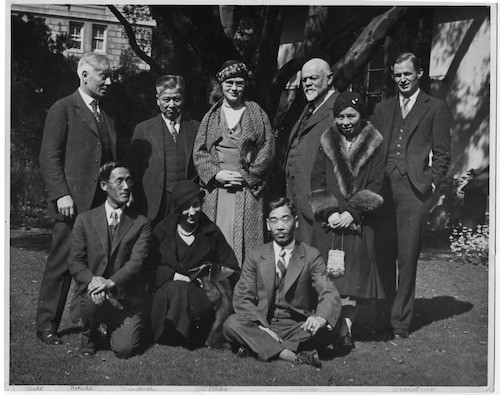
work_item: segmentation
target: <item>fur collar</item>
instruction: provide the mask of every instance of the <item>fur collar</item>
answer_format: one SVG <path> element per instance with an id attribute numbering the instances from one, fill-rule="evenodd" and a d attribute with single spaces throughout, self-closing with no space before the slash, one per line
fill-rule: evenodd
<path id="1" fill-rule="evenodd" d="M 382 136 L 369 121 L 362 130 L 352 145 L 350 152 L 347 148 L 346 142 L 337 129 L 336 125 L 333 125 L 321 135 L 321 146 L 334 167 L 334 171 L 341 192 L 345 198 L 349 198 L 356 192 L 354 183 L 361 169 L 372 156 L 383 140 Z"/>

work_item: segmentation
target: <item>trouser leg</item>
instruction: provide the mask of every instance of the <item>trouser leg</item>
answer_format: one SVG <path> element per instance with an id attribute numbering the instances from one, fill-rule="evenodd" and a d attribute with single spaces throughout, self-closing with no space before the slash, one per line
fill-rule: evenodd
<path id="1" fill-rule="evenodd" d="M 96 348 L 96 341 L 97 329 L 101 321 L 100 318 L 103 314 L 101 313 L 105 306 L 97 306 L 93 301 L 89 295 L 86 292 L 82 297 L 80 304 L 80 317 L 82 322 L 83 328 L 81 335 L 81 346 L 85 348 Z"/>
<path id="2" fill-rule="evenodd" d="M 113 309 L 111 316 L 112 321 L 107 328 L 111 331 L 110 342 L 111 349 L 118 358 L 128 358 L 138 353 L 141 349 L 145 327 L 142 312 L 130 313 L 124 313 Z"/>
<path id="3" fill-rule="evenodd" d="M 432 200 L 432 194 L 421 195 L 412 186 L 407 176 L 402 176 L 396 172 L 391 179 L 396 210 L 398 243 L 398 263 L 397 290 L 391 313 L 391 324 L 394 330 L 409 330 L 414 311 L 415 288 L 418 258 L 420 254 L 426 217 Z"/>
<path id="4" fill-rule="evenodd" d="M 256 354 L 261 361 L 266 361 L 280 354 L 280 352 L 286 348 L 282 343 L 280 343 L 267 333 L 259 328 L 259 324 L 248 320 L 244 317 L 237 314 L 233 314 L 224 322 L 223 331 L 224 335 L 229 342 L 237 344 L 246 347 Z"/>
<path id="5" fill-rule="evenodd" d="M 57 331 L 59 326 L 64 309 L 72 278 L 68 268 L 68 259 L 72 236 L 72 230 L 73 222 L 56 221 L 52 234 L 52 246 L 47 261 L 40 288 L 37 308 L 36 321 L 37 331 Z"/>

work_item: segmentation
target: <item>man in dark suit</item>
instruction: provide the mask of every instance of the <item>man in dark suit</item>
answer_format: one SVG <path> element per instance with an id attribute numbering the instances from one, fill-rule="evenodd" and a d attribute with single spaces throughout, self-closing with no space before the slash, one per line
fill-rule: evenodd
<path id="1" fill-rule="evenodd" d="M 129 170 L 119 162 L 107 162 L 101 169 L 99 176 L 100 188 L 108 195 L 105 204 L 79 215 L 76 220 L 73 230 L 73 237 L 69 261 L 69 269 L 78 286 L 71 308 L 71 318 L 76 323 L 80 317 L 83 323 L 83 332 L 81 336 L 81 355 L 93 356 L 99 339 L 99 326 L 102 322 L 107 325 L 111 348 L 119 358 L 127 358 L 135 354 L 140 349 L 143 332 L 144 286 L 141 275 L 141 268 L 146 258 L 151 239 L 151 226 L 148 220 L 134 209 L 127 207 L 133 183 Z"/>
<path id="2" fill-rule="evenodd" d="M 234 289 L 233 306 L 236 314 L 229 317 L 224 326 L 224 334 L 232 344 L 240 347 L 237 352 L 238 356 L 243 356 L 251 352 L 263 361 L 278 358 L 293 362 L 309 364 L 315 367 L 322 367 L 316 348 L 323 347 L 334 341 L 332 328 L 335 326 L 341 310 L 339 293 L 332 281 L 327 278 L 326 266 L 317 249 L 295 240 L 296 212 L 294 205 L 287 198 L 280 198 L 270 202 L 268 208 L 267 227 L 274 241 L 249 251 L 243 267 L 241 276 Z"/>
<path id="3" fill-rule="evenodd" d="M 156 80 L 157 104 L 161 112 L 158 116 L 147 120 L 136 126 L 130 147 L 129 160 L 131 171 L 138 183 L 135 196 L 137 207 L 142 214 L 147 216 L 154 226 L 166 217 L 173 211 L 172 207 L 171 190 L 177 181 L 195 179 L 196 173 L 192 159 L 193 144 L 199 127 L 199 122 L 189 119 L 183 112 L 185 100 L 185 86 L 184 79 L 177 75 L 165 75 Z"/>
<path id="4" fill-rule="evenodd" d="M 419 80 L 423 74 L 418 58 L 413 53 L 404 53 L 397 58 L 392 67 L 392 75 L 399 92 L 398 96 L 380 103 L 375 107 L 372 122 L 384 137 L 386 163 L 385 161 L 386 174 L 383 192 L 385 202 L 380 214 L 380 227 L 378 232 L 377 251 L 379 269 L 385 284 L 385 292 L 390 303 L 393 299 L 390 316 L 390 324 L 395 338 L 408 338 L 414 308 L 416 272 L 426 220 L 426 215 L 431 205 L 433 193 L 448 170 L 450 159 L 450 129 L 451 121 L 448 109 L 444 102 L 428 95 L 419 89 Z M 397 292 L 396 289 L 396 258 L 398 263 Z M 387 307 L 385 312 L 386 322 L 389 318 Z"/>
<path id="5" fill-rule="evenodd" d="M 287 197 L 296 205 L 298 212 L 298 223 L 297 238 L 305 243 L 310 245 L 313 220 L 313 214 L 307 197 L 310 192 L 310 181 L 312 169 L 319 147 L 321 134 L 334 123 L 333 110 L 334 102 L 338 95 L 333 86 L 333 76 L 329 65 L 324 59 L 314 58 L 305 63 L 301 72 L 302 88 L 309 103 L 304 109 L 301 115 L 291 131 L 288 144 L 285 166 Z"/>
<path id="6" fill-rule="evenodd" d="M 67 262 L 71 241 L 72 228 L 76 215 L 99 205 L 104 201 L 105 197 L 98 185 L 97 179 L 100 165 L 116 158 L 116 136 L 114 120 L 101 100 L 106 94 L 111 84 L 111 63 L 104 54 L 86 53 L 79 60 L 77 72 L 80 79 L 80 86 L 76 92 L 56 102 L 49 110 L 45 125 L 40 154 L 40 170 L 48 191 L 48 212 L 55 220 L 52 238 L 52 246 L 48 258 L 40 289 L 36 319 L 37 337 L 44 343 L 54 345 L 63 344 L 57 333 L 71 281 Z"/>

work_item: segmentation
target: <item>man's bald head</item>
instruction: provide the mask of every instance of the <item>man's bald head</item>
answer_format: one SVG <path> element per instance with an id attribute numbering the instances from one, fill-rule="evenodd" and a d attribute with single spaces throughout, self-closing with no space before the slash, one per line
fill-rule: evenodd
<path id="1" fill-rule="evenodd" d="M 314 58 L 303 64 L 301 75 L 302 86 L 306 97 L 309 102 L 313 102 L 316 106 L 320 104 L 332 85 L 333 81 L 333 78 L 330 66 L 324 59 L 318 58 Z"/>

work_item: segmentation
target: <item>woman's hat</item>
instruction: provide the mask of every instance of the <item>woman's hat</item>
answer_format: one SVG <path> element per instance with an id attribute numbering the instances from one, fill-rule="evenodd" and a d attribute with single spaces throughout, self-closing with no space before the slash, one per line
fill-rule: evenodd
<path id="1" fill-rule="evenodd" d="M 199 196 L 201 200 L 205 196 L 205 192 L 196 184 L 191 181 L 184 180 L 176 183 L 172 189 L 171 195 L 173 202 L 174 206 L 174 210 L 177 211 L 194 197 Z"/>
<path id="2" fill-rule="evenodd" d="M 337 117 L 341 112 L 350 107 L 351 107 L 355 110 L 360 113 L 362 119 L 366 118 L 366 108 L 362 98 L 359 93 L 351 92 L 343 92 L 335 99 L 333 111 L 334 116 Z"/>
<path id="3" fill-rule="evenodd" d="M 231 78 L 240 77 L 248 81 L 249 75 L 248 70 L 246 65 L 242 62 L 234 60 L 229 60 L 224 63 L 220 71 L 216 76 L 219 83 L 221 83 L 227 79 Z"/>

